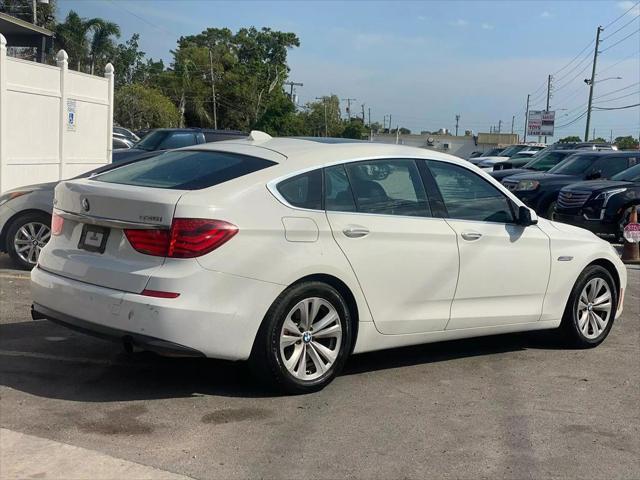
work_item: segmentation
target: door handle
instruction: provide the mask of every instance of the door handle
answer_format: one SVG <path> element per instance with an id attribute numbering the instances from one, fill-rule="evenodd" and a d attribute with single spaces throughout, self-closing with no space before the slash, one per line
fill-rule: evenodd
<path id="1" fill-rule="evenodd" d="M 461 235 L 463 239 L 470 241 L 474 241 L 480 239 L 482 236 L 482 234 L 478 232 L 463 232 Z"/>
<path id="2" fill-rule="evenodd" d="M 343 229 L 343 234 L 350 238 L 358 238 L 363 237 L 369 234 L 371 232 L 367 228 L 360 226 L 353 225 L 349 225 Z"/>

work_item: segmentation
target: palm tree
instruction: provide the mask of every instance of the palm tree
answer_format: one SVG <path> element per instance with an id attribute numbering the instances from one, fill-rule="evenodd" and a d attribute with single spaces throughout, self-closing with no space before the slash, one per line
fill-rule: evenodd
<path id="1" fill-rule="evenodd" d="M 65 49 L 71 60 L 72 65 L 76 70 L 81 71 L 83 61 L 88 57 L 88 41 L 87 36 L 89 31 L 97 25 L 102 20 L 97 18 L 89 19 L 85 19 L 79 16 L 75 11 L 71 10 L 66 17 L 65 22 L 57 25 L 56 30 L 56 40 L 60 47 Z"/>
<path id="2" fill-rule="evenodd" d="M 113 43 L 111 39 L 112 36 L 119 38 L 121 33 L 118 24 L 100 19 L 94 19 L 98 21 L 92 25 L 93 35 L 90 47 L 90 54 L 91 60 L 90 73 L 93 75 L 97 59 L 105 56 L 113 46 Z"/>

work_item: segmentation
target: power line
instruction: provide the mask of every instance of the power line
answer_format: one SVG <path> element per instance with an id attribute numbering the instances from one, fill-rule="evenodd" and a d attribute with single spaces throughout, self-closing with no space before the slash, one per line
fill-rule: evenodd
<path id="1" fill-rule="evenodd" d="M 620 31 L 629 25 L 636 20 L 640 18 L 640 15 L 637 15 L 637 16 L 633 18 L 628 22 L 621 27 L 616 30 L 612 33 L 602 39 L 602 41 L 604 41 L 613 36 Z"/>
<path id="2" fill-rule="evenodd" d="M 562 81 L 563 79 L 567 77 L 574 71 L 582 64 L 584 64 L 585 61 L 590 59 L 592 55 L 592 52 L 587 52 L 587 55 L 583 57 L 583 59 L 564 75 L 556 79 L 558 81 Z"/>
<path id="3" fill-rule="evenodd" d="M 640 106 L 640 102 L 636 104 L 618 107 L 593 107 L 594 109 L 599 110 L 616 110 L 627 109 L 636 107 Z"/>
<path id="4" fill-rule="evenodd" d="M 565 69 L 570 65 L 585 51 L 594 43 L 594 40 L 591 40 L 588 45 L 587 45 L 569 62 L 564 66 L 552 74 L 552 75 L 556 75 Z"/>
<path id="5" fill-rule="evenodd" d="M 598 96 L 593 99 L 596 99 L 601 98 L 612 94 L 620 92 L 633 87 L 639 84 L 640 84 L 640 82 L 635 82 L 635 83 L 627 85 L 627 86 L 608 92 Z"/>
<path id="6" fill-rule="evenodd" d="M 639 32 L 640 32 L 640 28 L 630 34 L 624 37 L 620 40 L 606 48 L 600 51 L 599 53 L 603 53 L 607 51 L 621 43 Z"/>
<path id="7" fill-rule="evenodd" d="M 605 72 L 631 58 L 637 58 L 640 54 L 640 50 L 637 50 L 637 51 L 630 55 L 608 66 L 600 71 L 599 74 L 601 74 Z"/>
<path id="8" fill-rule="evenodd" d="M 638 95 L 640 94 L 640 90 L 636 91 L 629 94 L 628 94 L 614 98 L 605 100 L 606 101 L 600 102 L 596 102 L 599 103 L 608 102 L 612 102 L 621 99 L 626 98 L 630 96 Z"/>
<path id="9" fill-rule="evenodd" d="M 587 111 L 584 111 L 582 114 L 577 117 L 573 119 L 569 122 L 565 124 L 561 125 L 555 127 L 555 129 L 559 129 L 564 128 L 571 125 L 575 123 L 582 118 L 587 114 Z"/>
<path id="10" fill-rule="evenodd" d="M 589 68 L 593 66 L 593 61 L 588 64 L 570 80 L 554 90 L 556 92 L 557 92 L 565 88 L 571 84 L 579 77 Z"/>
<path id="11" fill-rule="evenodd" d="M 640 5 L 640 2 L 638 2 L 633 5 L 627 10 L 608 24 L 603 27 L 605 29 L 614 24 L 630 12 Z"/>

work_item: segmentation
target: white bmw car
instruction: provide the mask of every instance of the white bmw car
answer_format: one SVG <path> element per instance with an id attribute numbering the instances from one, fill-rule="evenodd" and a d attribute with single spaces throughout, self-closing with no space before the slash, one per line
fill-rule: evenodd
<path id="1" fill-rule="evenodd" d="M 174 355 L 195 355 L 234 360 L 249 360 L 259 375 L 287 392 L 309 392 L 326 386 L 340 371 L 350 354 L 394 347 L 509 332 L 559 328 L 575 345 L 591 348 L 604 340 L 621 311 L 627 272 L 611 246 L 585 230 L 536 218 L 535 213 L 488 175 L 461 159 L 437 152 L 402 146 L 318 139 L 275 138 L 254 131 L 248 139 L 207 144 L 170 152 L 89 178 L 61 182 L 56 188 L 51 236 L 32 274 L 33 316 L 146 349 Z"/>

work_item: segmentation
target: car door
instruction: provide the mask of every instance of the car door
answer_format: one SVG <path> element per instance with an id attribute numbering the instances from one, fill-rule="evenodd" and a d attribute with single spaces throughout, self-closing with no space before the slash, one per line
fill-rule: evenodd
<path id="1" fill-rule="evenodd" d="M 539 321 L 550 272 L 550 240 L 536 225 L 524 227 L 515 223 L 514 203 L 490 182 L 471 170 L 448 162 L 428 161 L 429 170 L 433 178 L 433 183 L 437 190 L 432 196 L 440 196 L 447 222 L 456 232 L 460 257 L 460 271 L 447 330 L 484 327 Z"/>
<path id="2" fill-rule="evenodd" d="M 455 233 L 443 218 L 433 218 L 430 205 L 416 161 L 411 159 L 385 159 L 342 164 L 325 168 L 325 209 L 335 239 L 349 261 L 362 288 L 377 329 L 383 334 L 403 334 L 444 330 L 448 320 L 458 274 L 459 261 Z"/>

